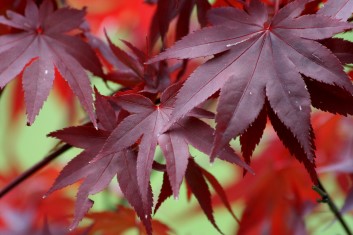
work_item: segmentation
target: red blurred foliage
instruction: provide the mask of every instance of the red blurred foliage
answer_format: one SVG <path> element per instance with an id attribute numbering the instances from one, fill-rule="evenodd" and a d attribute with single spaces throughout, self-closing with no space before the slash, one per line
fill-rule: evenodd
<path id="1" fill-rule="evenodd" d="M 145 44 L 151 20 L 155 7 L 149 4 L 144 4 L 142 0 L 131 0 L 127 1 L 119 0 L 114 1 L 108 0 L 103 0 L 99 1 L 93 0 L 68 0 L 69 5 L 78 8 L 87 7 L 87 15 L 86 17 L 90 25 L 93 34 L 99 34 L 103 37 L 103 30 L 113 27 L 121 32 L 128 32 L 132 35 L 127 35 L 134 44 L 141 45 Z"/>
<path id="2" fill-rule="evenodd" d="M 133 209 L 127 208 L 122 206 L 118 206 L 114 212 L 108 212 L 92 213 L 86 216 L 94 221 L 93 226 L 90 234 L 94 234 L 99 233 L 103 235 L 112 235 L 121 234 L 131 229 L 137 230 L 139 235 L 146 235 L 146 233 L 142 223 L 137 217 Z M 152 224 L 154 235 L 169 235 L 173 230 L 169 227 L 163 223 L 157 220 L 152 220 Z"/>
<path id="3" fill-rule="evenodd" d="M 47 168 L 27 180 L 25 184 L 19 186 L 0 200 L 0 234 L 7 232 L 9 234 L 10 232 L 22 234 L 29 234 L 35 231 L 41 231 L 43 224 L 44 218 L 47 218 L 51 227 L 61 227 L 65 228 L 68 224 L 71 216 L 74 204 L 73 198 L 68 196 L 67 191 L 59 191 L 55 193 L 50 197 L 43 199 L 43 196 L 51 185 L 58 174 L 59 170 L 55 168 Z M 13 166 L 7 173 L 0 175 L 0 188 L 4 187 L 9 182 L 19 175 L 20 171 L 17 167 Z"/>

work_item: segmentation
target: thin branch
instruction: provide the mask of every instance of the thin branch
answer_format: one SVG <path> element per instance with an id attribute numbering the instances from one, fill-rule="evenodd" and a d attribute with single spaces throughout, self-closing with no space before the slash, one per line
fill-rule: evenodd
<path id="1" fill-rule="evenodd" d="M 66 144 L 65 144 L 47 156 L 42 160 L 20 175 L 6 186 L 0 191 L 0 199 L 3 197 L 24 181 L 40 170 L 46 166 L 55 159 L 68 150 L 73 146 Z"/>
<path id="2" fill-rule="evenodd" d="M 337 206 L 335 204 L 330 196 L 320 181 L 319 179 L 318 181 L 318 185 L 314 185 L 312 188 L 321 196 L 321 199 L 318 200 L 318 202 L 325 203 L 327 203 L 330 209 L 334 214 L 336 218 L 340 223 L 347 235 L 353 235 L 353 233 L 352 232 L 343 218 L 343 217 Z"/>

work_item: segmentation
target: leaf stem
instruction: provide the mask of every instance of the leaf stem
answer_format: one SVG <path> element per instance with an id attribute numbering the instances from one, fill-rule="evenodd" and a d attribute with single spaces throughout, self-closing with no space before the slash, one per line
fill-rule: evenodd
<path id="1" fill-rule="evenodd" d="M 336 218 L 340 223 L 347 235 L 353 235 L 353 233 L 352 232 L 343 218 L 342 214 L 341 213 L 336 205 L 318 178 L 318 185 L 314 185 L 312 188 L 321 196 L 321 199 L 318 199 L 318 202 L 325 203 L 327 203 L 331 211 L 332 211 Z"/>
<path id="2" fill-rule="evenodd" d="M 52 161 L 72 147 L 71 145 L 66 144 L 64 145 L 63 145 L 47 156 L 42 160 L 36 164 L 20 175 L 11 182 L 1 190 L 0 191 L 0 199 L 3 197 L 27 179 L 40 170 L 46 166 Z"/>

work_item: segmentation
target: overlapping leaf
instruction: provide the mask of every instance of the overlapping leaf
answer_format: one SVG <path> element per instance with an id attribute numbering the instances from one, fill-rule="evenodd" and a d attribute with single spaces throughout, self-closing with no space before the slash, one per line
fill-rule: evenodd
<path id="1" fill-rule="evenodd" d="M 315 40 L 329 38 L 338 33 L 352 28 L 351 24 L 337 20 L 321 14 L 307 15 L 301 15 L 309 0 L 296 0 L 282 8 L 273 18 L 269 18 L 266 7 L 256 0 L 245 7 L 244 11 L 230 7 L 214 9 L 209 12 L 209 19 L 213 26 L 199 30 L 185 37 L 169 49 L 150 61 L 150 63 L 169 58 L 183 59 L 214 55 L 214 58 L 199 67 L 187 80 L 177 96 L 174 111 L 168 125 L 164 127 L 164 131 L 202 102 L 221 89 L 216 118 L 217 125 L 216 129 L 212 155 L 217 154 L 219 150 L 233 138 L 243 134 L 250 127 L 256 123 L 261 110 L 265 110 L 282 141 L 298 159 L 303 162 L 310 172 L 315 182 L 316 176 L 314 169 L 314 146 L 312 129 L 310 121 L 311 101 L 309 96 L 316 96 L 318 92 L 311 92 L 307 90 L 311 84 L 307 85 L 301 75 L 309 77 L 308 81 L 314 83 L 315 89 L 318 84 L 343 90 L 351 97 L 353 90 L 353 86 L 344 72 L 341 63 L 330 51 Z M 318 107 L 325 109 L 324 104 Z"/>
<path id="2" fill-rule="evenodd" d="M 139 88 L 143 92 L 157 93 L 162 91 L 167 88 L 170 84 L 170 79 L 169 74 L 172 72 L 165 62 L 160 63 L 151 65 L 144 65 L 144 63 L 147 59 L 147 55 L 143 52 L 128 42 L 123 40 L 123 42 L 133 53 L 128 53 L 112 43 L 110 39 L 107 37 L 109 45 L 109 48 L 113 55 L 106 59 L 117 62 L 113 63 L 114 67 L 113 71 L 107 74 L 106 79 L 117 83 L 129 88 Z"/>
<path id="3" fill-rule="evenodd" d="M 136 156 L 135 152 L 128 148 L 110 155 L 91 164 L 91 162 L 99 152 L 109 135 L 111 130 L 117 125 L 122 116 L 116 114 L 103 95 L 97 94 L 96 106 L 97 108 L 98 125 L 100 129 L 96 130 L 92 125 L 87 125 L 67 128 L 50 134 L 50 136 L 58 138 L 76 147 L 82 148 L 85 150 L 66 165 L 47 194 L 72 184 L 84 178 L 77 194 L 77 198 L 75 210 L 75 218 L 70 228 L 75 228 L 88 211 L 93 206 L 93 201 L 89 199 L 89 195 L 97 193 L 107 187 L 113 177 L 117 176 L 120 187 L 124 195 L 128 201 L 134 208 L 146 228 L 148 234 L 152 234 L 151 225 L 152 201 L 152 193 L 150 188 L 147 196 L 150 208 L 143 207 L 136 178 Z"/>
<path id="4" fill-rule="evenodd" d="M 44 1 L 39 8 L 36 5 L 32 0 L 28 0 L 24 16 L 12 11 L 7 11 L 7 18 L 3 16 L 0 17 L 0 23 L 21 30 L 17 33 L 0 36 L 0 55 L 2 59 L 0 69 L 0 87 L 3 87 L 17 75 L 23 71 L 23 87 L 25 94 L 25 100 L 28 117 L 28 123 L 32 124 L 35 118 L 47 97 L 52 86 L 56 70 L 64 77 L 88 114 L 93 123 L 95 123 L 95 119 L 93 107 L 92 91 L 87 73 L 85 69 L 92 71 L 96 75 L 102 76 L 100 64 L 93 51 L 79 36 L 69 36 L 67 33 L 78 28 L 84 21 L 85 11 L 63 8 L 55 11 L 52 2 L 48 0 Z"/>
<path id="5" fill-rule="evenodd" d="M 122 95 L 114 98 L 114 102 L 122 108 L 131 114 L 123 120 L 111 134 L 104 145 L 97 158 L 103 158 L 108 155 L 121 151 L 133 145 L 138 141 L 139 147 L 137 162 L 137 180 L 144 204 L 150 207 L 148 200 L 148 190 L 149 180 L 156 148 L 157 144 L 159 144 L 166 160 L 167 171 L 174 196 L 178 197 L 179 188 L 185 173 L 190 155 L 188 145 L 189 143 L 202 152 L 210 154 L 213 138 L 212 134 L 213 130 L 210 126 L 194 117 L 210 117 L 210 113 L 200 109 L 195 109 L 185 118 L 176 122 L 170 131 L 166 133 L 162 133 L 162 127 L 167 124 L 173 109 L 174 97 L 180 85 L 177 84 L 170 87 L 162 94 L 160 104 L 156 105 L 149 99 L 141 95 L 135 94 Z M 250 171 L 250 169 L 235 153 L 233 149 L 227 144 L 219 153 L 219 158 L 239 165 Z"/>

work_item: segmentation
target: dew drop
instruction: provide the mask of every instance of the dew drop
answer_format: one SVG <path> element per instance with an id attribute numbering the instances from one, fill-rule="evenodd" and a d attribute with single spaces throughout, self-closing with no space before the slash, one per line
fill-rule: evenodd
<path id="1" fill-rule="evenodd" d="M 252 92 L 249 92 L 250 95 L 252 95 Z"/>
<path id="2" fill-rule="evenodd" d="M 46 199 L 47 197 L 48 196 L 44 195 L 43 194 L 42 199 Z"/>
<path id="3" fill-rule="evenodd" d="M 69 231 L 72 232 L 73 230 L 73 228 L 69 228 Z"/>
<path id="4" fill-rule="evenodd" d="M 302 110 L 302 106 L 299 106 L 299 110 L 301 111 Z"/>
<path id="5" fill-rule="evenodd" d="M 308 90 L 306 85 L 305 84 L 305 89 Z"/>
<path id="6" fill-rule="evenodd" d="M 148 217 L 147 213 L 145 216 L 146 220 Z"/>
<path id="7" fill-rule="evenodd" d="M 47 70 L 44 71 L 46 75 L 47 74 L 50 72 Z"/>
<path id="8" fill-rule="evenodd" d="M 176 196 L 173 198 L 177 201 L 180 199 L 178 198 L 180 197 Z"/>
<path id="9" fill-rule="evenodd" d="M 291 94 L 291 91 L 288 91 L 288 94 Z"/>

